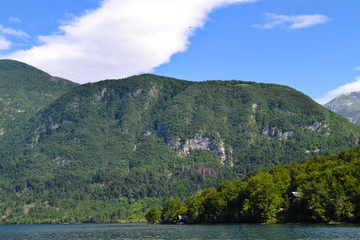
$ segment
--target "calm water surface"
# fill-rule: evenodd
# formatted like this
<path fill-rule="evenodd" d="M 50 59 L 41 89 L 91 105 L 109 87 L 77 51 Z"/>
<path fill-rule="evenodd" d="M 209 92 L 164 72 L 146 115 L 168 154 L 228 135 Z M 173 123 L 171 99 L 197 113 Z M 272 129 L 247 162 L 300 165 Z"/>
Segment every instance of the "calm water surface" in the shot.
<path fill-rule="evenodd" d="M 153 225 L 138 223 L 134 224 L 93 224 L 71 225 L 26 225 L 0 226 L 0 239 L 13 240 L 38 240 L 42 239 L 59 240 L 84 240 L 143 239 L 360 239 L 360 225 L 313 225 L 295 224 L 273 225 Z"/>

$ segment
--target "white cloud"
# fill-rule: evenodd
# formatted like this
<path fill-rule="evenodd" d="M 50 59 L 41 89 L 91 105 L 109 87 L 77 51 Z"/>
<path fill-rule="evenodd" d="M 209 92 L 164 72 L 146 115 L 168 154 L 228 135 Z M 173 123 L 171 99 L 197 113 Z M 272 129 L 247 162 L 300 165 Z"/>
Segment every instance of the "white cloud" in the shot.
<path fill-rule="evenodd" d="M 0 51 L 3 50 L 8 50 L 10 48 L 11 44 L 11 42 L 0 36 Z"/>
<path fill-rule="evenodd" d="M 360 67 L 356 67 L 358 68 L 355 68 L 355 70 L 359 70 L 360 72 Z"/>
<path fill-rule="evenodd" d="M 266 13 L 264 14 L 267 20 L 267 23 L 262 25 L 258 24 L 253 26 L 260 28 L 269 29 L 271 29 L 277 27 L 284 27 L 288 29 L 294 29 L 307 28 L 316 25 L 325 23 L 331 20 L 331 19 L 324 15 L 319 14 L 309 15 L 295 15 L 291 16 L 283 15 L 278 15 L 271 13 Z"/>
<path fill-rule="evenodd" d="M 329 92 L 326 95 L 314 100 L 321 104 L 325 104 L 333 99 L 338 96 L 343 94 L 358 91 L 360 91 L 360 76 L 358 76 L 355 81 L 341 86 Z"/>
<path fill-rule="evenodd" d="M 15 17 L 9 17 L 8 21 L 9 19 L 9 22 L 16 23 L 21 23 L 21 20 L 19 18 Z"/>
<path fill-rule="evenodd" d="M 22 37 L 26 38 L 30 37 L 29 35 L 24 32 L 19 30 L 15 30 L 11 28 L 9 28 L 3 27 L 0 23 L 0 34 L 16 36 L 17 37 Z"/>
<path fill-rule="evenodd" d="M 0 51 L 9 50 L 12 44 L 12 42 L 8 39 L 6 39 L 10 36 L 22 38 L 29 38 L 30 36 L 24 32 L 19 30 L 15 30 L 11 28 L 9 28 L 3 27 L 0 23 Z"/>
<path fill-rule="evenodd" d="M 215 8 L 230 4 L 238 3 L 255 2 L 259 0 L 151 0 L 104 0 L 99 9 L 87 12 L 82 16 L 75 19 L 59 28 L 61 33 L 48 36 L 39 36 L 42 45 L 33 47 L 28 50 L 18 51 L 4 57 L 22 61 L 37 67 L 54 75 L 64 77 L 80 83 L 89 82 L 112 78 L 119 78 L 144 72 L 150 72 L 156 67 L 169 61 L 171 56 L 176 53 L 186 51 L 188 39 L 193 33 L 196 28 L 202 27 L 207 19 L 207 15 Z"/>

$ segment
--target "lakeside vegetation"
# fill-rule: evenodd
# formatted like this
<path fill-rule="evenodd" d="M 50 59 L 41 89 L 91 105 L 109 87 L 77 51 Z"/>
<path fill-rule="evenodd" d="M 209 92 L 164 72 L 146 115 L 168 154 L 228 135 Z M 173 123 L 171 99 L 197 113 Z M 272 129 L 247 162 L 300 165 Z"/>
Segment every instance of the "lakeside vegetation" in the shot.
<path fill-rule="evenodd" d="M 360 147 L 347 151 L 343 151 L 339 154 L 330 156 L 315 156 L 300 163 L 292 163 L 282 166 L 278 166 L 269 170 L 257 171 L 248 174 L 244 180 L 226 181 L 222 183 L 216 188 L 210 188 L 200 191 L 183 201 L 172 197 L 168 199 L 162 209 L 162 219 L 164 223 L 176 223 L 178 215 L 187 215 L 187 223 L 282 223 L 293 222 L 316 223 L 341 222 L 360 222 Z"/>

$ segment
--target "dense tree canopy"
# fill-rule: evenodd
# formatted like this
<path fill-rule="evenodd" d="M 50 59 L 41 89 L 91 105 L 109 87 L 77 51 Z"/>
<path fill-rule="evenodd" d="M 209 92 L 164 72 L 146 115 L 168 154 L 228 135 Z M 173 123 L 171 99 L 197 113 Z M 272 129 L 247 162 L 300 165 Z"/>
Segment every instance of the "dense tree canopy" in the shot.
<path fill-rule="evenodd" d="M 360 222 L 360 147 L 349 151 L 342 151 L 339 155 L 316 157 L 306 160 L 302 163 L 293 163 L 283 166 L 278 166 L 268 170 L 250 173 L 244 180 L 226 181 L 220 184 L 217 188 L 207 188 L 189 197 L 182 203 L 177 203 L 177 208 L 171 208 L 171 212 L 166 204 L 163 209 L 169 215 L 183 214 L 188 216 L 188 223 L 264 223 L 291 222 L 312 222 L 316 223 L 329 222 Z"/>

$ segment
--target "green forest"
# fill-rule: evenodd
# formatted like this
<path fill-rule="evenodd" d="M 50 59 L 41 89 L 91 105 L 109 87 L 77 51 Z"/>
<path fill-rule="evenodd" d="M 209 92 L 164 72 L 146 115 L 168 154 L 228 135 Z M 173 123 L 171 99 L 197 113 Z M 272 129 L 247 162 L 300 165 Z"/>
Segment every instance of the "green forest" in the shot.
<path fill-rule="evenodd" d="M 267 170 L 250 172 L 243 180 L 225 181 L 216 188 L 212 187 L 198 192 L 182 201 L 178 198 L 170 197 L 161 209 L 161 218 L 164 223 L 176 223 L 179 215 L 187 215 L 187 223 L 276 223 L 299 222 L 309 223 L 350 222 L 360 222 L 360 147 L 347 151 L 342 151 L 339 155 L 325 156 L 315 156 L 300 163 L 292 163 Z"/>
<path fill-rule="evenodd" d="M 201 190 L 217 186 L 226 180 L 240 180 L 255 171 L 272 168 L 278 165 L 301 161 L 316 155 L 329 155 L 355 147 L 359 144 L 360 128 L 338 115 L 327 110 L 302 93 L 286 86 L 242 81 L 238 80 L 193 82 L 148 74 L 144 74 L 127 78 L 80 85 L 50 75 L 23 63 L 7 60 L 0 60 L 0 110 L 2 114 L 0 120 L 0 214 L 0 224 L 143 221 L 145 212 L 152 207 L 160 208 L 171 196 L 182 201 Z"/>

